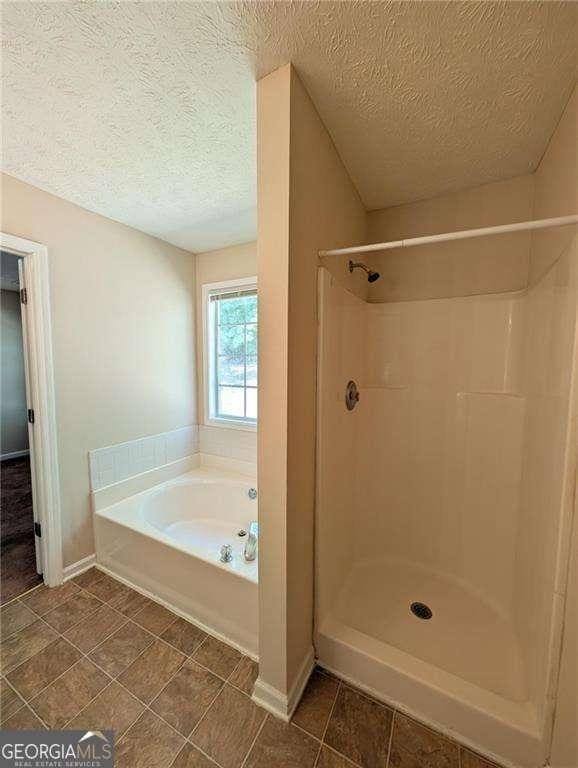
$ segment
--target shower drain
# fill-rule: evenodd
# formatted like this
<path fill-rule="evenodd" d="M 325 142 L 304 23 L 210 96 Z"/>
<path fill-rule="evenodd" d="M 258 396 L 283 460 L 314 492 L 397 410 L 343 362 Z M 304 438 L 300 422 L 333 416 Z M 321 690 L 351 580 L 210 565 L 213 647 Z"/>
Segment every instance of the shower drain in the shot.
<path fill-rule="evenodd" d="M 418 618 L 424 620 L 428 620 L 432 618 L 433 614 L 430 608 L 425 604 L 421 602 L 413 602 L 410 606 L 411 612 Z"/>

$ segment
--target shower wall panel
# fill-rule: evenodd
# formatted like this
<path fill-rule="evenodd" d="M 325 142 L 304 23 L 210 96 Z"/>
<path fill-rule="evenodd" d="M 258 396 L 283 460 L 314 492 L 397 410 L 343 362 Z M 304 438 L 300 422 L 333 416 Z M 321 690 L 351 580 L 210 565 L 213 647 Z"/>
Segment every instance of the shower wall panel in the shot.
<path fill-rule="evenodd" d="M 576 284 L 577 242 L 575 237 L 562 255 L 526 294 L 526 323 L 524 343 L 523 388 L 526 398 L 526 413 L 520 500 L 520 524 L 518 529 L 514 597 L 514 615 L 518 636 L 522 638 L 532 700 L 544 703 L 548 679 L 549 644 L 560 627 L 552 624 L 553 610 L 561 609 L 564 584 L 555 582 L 557 572 L 565 572 L 563 553 L 558 547 L 559 537 L 567 541 L 570 532 L 561 528 L 564 521 L 563 496 L 565 472 L 573 470 L 566 468 L 567 440 L 569 436 L 573 354 L 576 318 Z"/>
<path fill-rule="evenodd" d="M 521 360 L 524 314 L 523 297 L 515 294 L 365 305 L 365 361 L 359 422 L 354 559 L 392 558 L 426 566 L 436 572 L 454 577 L 502 612 L 511 610 L 525 400 L 521 391 Z"/>

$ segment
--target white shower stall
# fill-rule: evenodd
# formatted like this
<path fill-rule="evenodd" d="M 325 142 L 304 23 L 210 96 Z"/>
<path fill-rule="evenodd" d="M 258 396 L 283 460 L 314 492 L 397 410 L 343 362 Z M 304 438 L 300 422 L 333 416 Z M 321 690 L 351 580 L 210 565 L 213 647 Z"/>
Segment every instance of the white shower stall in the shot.
<path fill-rule="evenodd" d="M 559 586 L 566 563 L 566 481 L 576 317 L 576 260 L 574 243 L 526 289 L 414 300 L 362 299 L 323 267 L 319 269 L 318 423 L 316 563 L 317 573 L 316 645 L 321 663 L 379 697 L 513 765 L 542 765 L 556 681 L 563 602 Z M 352 411 L 345 407 L 345 388 L 350 379 L 357 383 L 361 399 Z M 492 253 L 497 238 L 485 239 L 487 253 Z"/>

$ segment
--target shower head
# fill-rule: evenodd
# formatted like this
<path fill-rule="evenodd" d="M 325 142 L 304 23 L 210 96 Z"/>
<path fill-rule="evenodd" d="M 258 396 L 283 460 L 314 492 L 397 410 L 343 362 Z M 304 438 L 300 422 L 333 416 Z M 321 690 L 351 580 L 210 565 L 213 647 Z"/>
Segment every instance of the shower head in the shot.
<path fill-rule="evenodd" d="M 360 262 L 354 262 L 350 259 L 348 266 L 350 274 L 351 272 L 352 274 L 354 269 L 359 268 L 365 271 L 367 275 L 367 279 L 369 283 L 373 283 L 380 278 L 380 274 L 370 269 L 364 264 Z"/>

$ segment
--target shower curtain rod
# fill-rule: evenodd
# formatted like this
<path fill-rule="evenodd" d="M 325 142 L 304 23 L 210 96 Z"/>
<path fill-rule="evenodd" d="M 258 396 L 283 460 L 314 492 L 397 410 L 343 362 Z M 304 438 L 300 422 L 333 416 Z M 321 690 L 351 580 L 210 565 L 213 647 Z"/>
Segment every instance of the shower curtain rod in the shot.
<path fill-rule="evenodd" d="M 578 214 L 560 217 L 543 219 L 460 231 L 387 242 L 328 250 L 322 250 L 318 252 L 320 257 L 331 256 L 340 256 L 421 245 L 500 234 L 504 233 L 564 226 L 578 223 Z"/>

